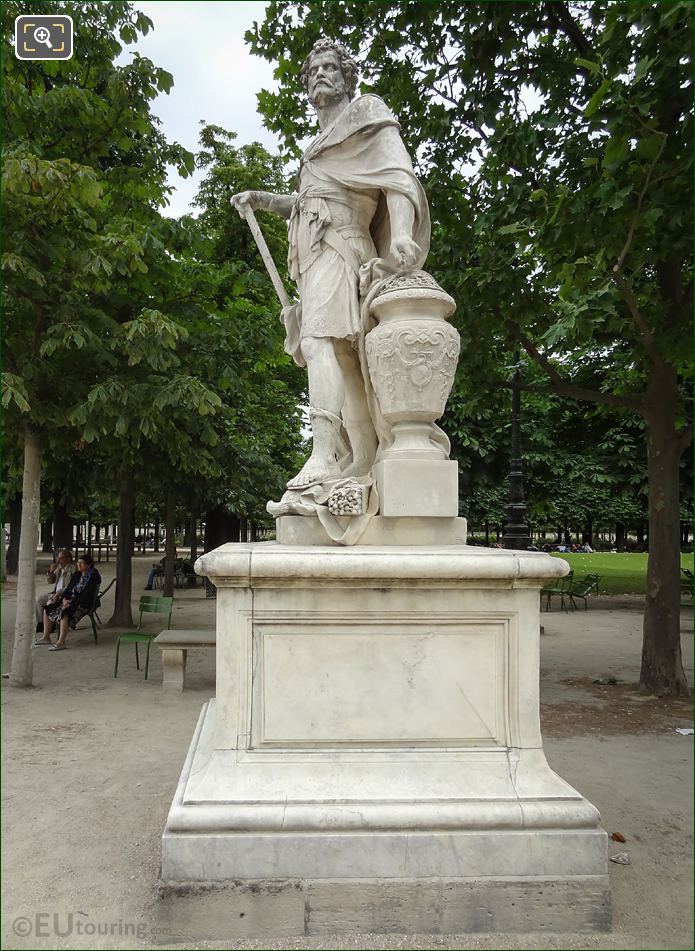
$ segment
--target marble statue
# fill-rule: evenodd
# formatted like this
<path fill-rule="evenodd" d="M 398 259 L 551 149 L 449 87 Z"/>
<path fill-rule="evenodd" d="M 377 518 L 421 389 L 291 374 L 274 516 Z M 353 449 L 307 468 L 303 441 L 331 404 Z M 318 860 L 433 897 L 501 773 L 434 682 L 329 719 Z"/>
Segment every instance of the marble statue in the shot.
<path fill-rule="evenodd" d="M 343 45 L 324 38 L 317 41 L 302 68 L 301 79 L 318 118 L 320 132 L 302 155 L 296 194 L 279 195 L 261 191 L 244 191 L 232 197 L 233 206 L 246 218 L 250 209 L 263 209 L 281 215 L 289 221 L 289 274 L 297 284 L 299 301 L 283 307 L 287 351 L 307 372 L 313 444 L 311 455 L 299 473 L 287 483 L 287 491 L 280 503 L 268 503 L 272 515 L 365 514 L 375 464 L 394 442 L 393 423 L 383 412 L 373 369 L 384 364 L 384 352 L 370 354 L 366 338 L 378 322 L 373 305 L 378 292 L 397 277 L 421 292 L 423 285 L 446 302 L 445 311 L 453 312 L 454 303 L 421 268 L 429 250 L 430 222 L 427 201 L 400 135 L 398 122 L 383 100 L 372 94 L 355 97 L 358 67 Z M 427 424 L 425 449 L 448 459 L 449 440 L 433 421 L 444 409 L 458 357 L 458 334 L 448 325 L 442 353 L 434 357 L 450 376 L 442 405 Z M 415 350 L 404 357 L 404 366 L 426 362 L 429 339 L 410 341 Z M 354 499 L 355 485 L 362 486 L 363 499 Z M 372 493 L 371 512 L 378 510 L 377 493 Z M 431 371 L 427 370 L 414 375 L 422 381 Z"/>
<path fill-rule="evenodd" d="M 312 456 L 269 511 L 276 516 L 276 541 L 227 543 L 197 559 L 196 572 L 211 579 L 217 589 L 216 688 L 196 727 L 162 836 L 160 906 L 168 929 L 191 940 L 234 936 L 311 935 L 337 931 L 429 933 L 608 930 L 611 919 L 606 837 L 596 808 L 551 769 L 543 751 L 539 716 L 540 590 L 569 571 L 567 563 L 541 552 L 495 550 L 466 545 L 466 519 L 458 516 L 458 474 L 445 433 L 435 424 L 444 411 L 459 356 L 459 336 L 448 320 L 456 304 L 423 269 L 431 234 L 427 204 L 389 108 L 373 94 L 355 98 L 356 67 L 341 45 L 320 39 L 301 71 L 322 130 L 303 155 L 296 195 L 243 192 L 232 199 L 253 232 L 283 305 L 287 351 L 308 370 L 313 437 Z M 279 212 L 289 220 L 289 267 L 298 287 L 299 302 L 290 302 L 253 215 L 253 207 Z"/>

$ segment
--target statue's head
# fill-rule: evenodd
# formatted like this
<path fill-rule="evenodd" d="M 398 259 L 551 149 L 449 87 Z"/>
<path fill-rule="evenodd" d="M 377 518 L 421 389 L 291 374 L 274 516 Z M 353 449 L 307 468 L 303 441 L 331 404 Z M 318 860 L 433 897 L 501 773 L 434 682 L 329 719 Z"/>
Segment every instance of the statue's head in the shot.
<path fill-rule="evenodd" d="M 321 106 L 326 102 L 346 95 L 350 100 L 354 97 L 357 86 L 358 71 L 357 64 L 343 45 L 327 38 L 320 38 L 314 44 L 301 69 L 300 78 L 311 104 Z"/>

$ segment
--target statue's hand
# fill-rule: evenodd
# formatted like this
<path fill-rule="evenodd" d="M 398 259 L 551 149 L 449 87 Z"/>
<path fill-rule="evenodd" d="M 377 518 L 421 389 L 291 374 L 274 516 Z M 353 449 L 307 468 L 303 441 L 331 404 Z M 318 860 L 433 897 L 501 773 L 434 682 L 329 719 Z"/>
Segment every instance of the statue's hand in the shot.
<path fill-rule="evenodd" d="M 260 207 L 260 197 L 258 192 L 252 190 L 248 190 L 236 194 L 231 197 L 231 204 L 237 211 L 244 218 L 244 205 L 254 211 Z"/>
<path fill-rule="evenodd" d="M 411 267 L 417 259 L 420 253 L 420 247 L 410 237 L 406 236 L 396 237 L 392 240 L 390 248 L 390 254 L 397 264 L 402 267 Z"/>

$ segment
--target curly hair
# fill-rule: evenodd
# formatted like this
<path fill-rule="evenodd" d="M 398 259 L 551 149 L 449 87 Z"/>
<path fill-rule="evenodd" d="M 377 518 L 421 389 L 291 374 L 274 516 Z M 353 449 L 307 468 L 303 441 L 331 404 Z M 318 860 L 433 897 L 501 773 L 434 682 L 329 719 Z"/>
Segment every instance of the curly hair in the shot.
<path fill-rule="evenodd" d="M 338 57 L 346 88 L 349 99 L 353 98 L 357 89 L 358 71 L 357 64 L 348 51 L 343 45 L 323 36 L 315 42 L 301 69 L 300 78 L 303 88 L 308 92 L 308 73 L 311 61 L 314 55 L 330 51 L 335 52 Z"/>

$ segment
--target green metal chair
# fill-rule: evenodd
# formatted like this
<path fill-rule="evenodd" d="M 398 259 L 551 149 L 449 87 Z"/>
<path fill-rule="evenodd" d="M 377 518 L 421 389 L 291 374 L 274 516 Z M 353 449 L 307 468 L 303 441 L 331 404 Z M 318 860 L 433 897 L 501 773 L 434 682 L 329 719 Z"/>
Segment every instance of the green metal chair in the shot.
<path fill-rule="evenodd" d="M 567 612 L 565 604 L 566 597 L 576 611 L 577 605 L 575 599 L 583 599 L 585 610 L 589 609 L 587 599 L 589 595 L 594 589 L 598 595 L 598 587 L 600 580 L 600 576 L 596 573 L 587 575 L 583 578 L 572 582 L 566 591 L 561 594 L 562 606 Z"/>
<path fill-rule="evenodd" d="M 557 584 L 547 586 L 541 589 L 541 605 L 545 596 L 545 610 L 549 611 L 551 607 L 551 600 L 553 595 L 558 595 L 561 599 L 561 609 L 567 610 L 564 604 L 564 600 L 562 596 L 567 593 L 572 583 L 574 572 L 572 569 L 569 574 L 559 579 Z"/>
<path fill-rule="evenodd" d="M 598 596 L 599 592 L 599 585 L 601 578 L 598 573 L 589 573 L 582 579 L 584 583 L 590 584 L 590 590 L 593 589 Z"/>
<path fill-rule="evenodd" d="M 140 670 L 138 647 L 138 643 L 146 643 L 145 679 L 148 679 L 149 660 L 151 641 L 157 636 L 158 632 L 148 633 L 141 630 L 143 613 L 168 614 L 166 629 L 171 629 L 171 617 L 173 609 L 173 597 L 160 597 L 156 595 L 142 595 L 139 602 L 139 621 L 137 631 L 121 633 L 117 638 L 116 647 L 114 677 L 117 677 L 119 660 L 120 642 L 135 643 L 136 670 Z"/>

